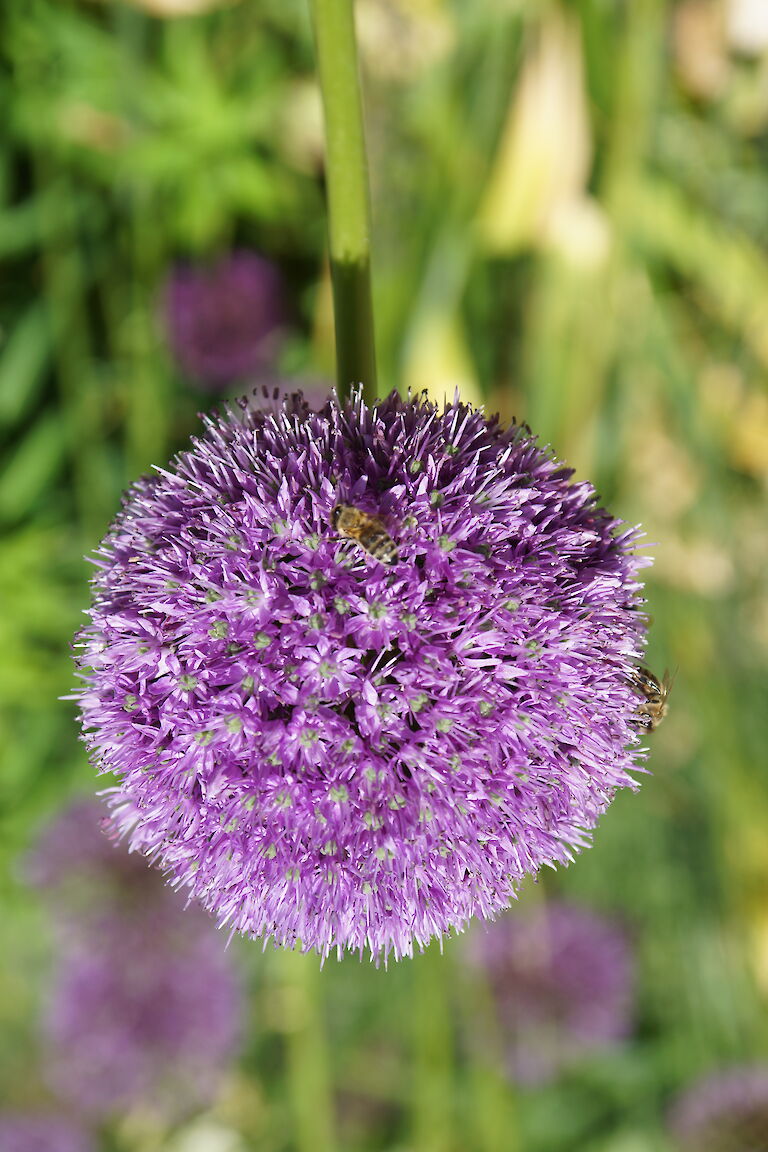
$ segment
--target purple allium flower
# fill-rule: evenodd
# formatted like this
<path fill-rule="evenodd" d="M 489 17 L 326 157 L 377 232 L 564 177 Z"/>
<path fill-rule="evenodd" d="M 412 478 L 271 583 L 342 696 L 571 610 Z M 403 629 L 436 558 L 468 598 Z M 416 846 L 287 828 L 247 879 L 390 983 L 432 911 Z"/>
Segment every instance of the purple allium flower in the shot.
<path fill-rule="evenodd" d="M 692 1086 L 679 1098 L 670 1116 L 670 1127 L 682 1152 L 764 1152 L 768 1147 L 768 1065 L 758 1065 L 732 1069 L 707 1076 Z"/>
<path fill-rule="evenodd" d="M 615 1043 L 627 1034 L 631 1022 L 633 969 L 630 951 L 624 934 L 614 922 L 577 905 L 554 902 L 521 915 L 506 915 L 487 928 L 474 930 L 467 943 L 467 955 L 472 966 L 484 972 L 492 994 L 510 1075 L 520 1083 L 542 1083 L 586 1053 Z"/>
<path fill-rule="evenodd" d="M 182 369 L 191 377 L 214 388 L 221 388 L 252 373 L 269 362 L 274 351 L 276 334 L 284 314 L 281 276 L 271 262 L 249 251 L 235 251 L 207 267 L 179 265 L 172 272 L 165 289 L 165 311 L 168 336 L 173 353 Z"/>
<path fill-rule="evenodd" d="M 70 1121 L 59 1116 L 35 1113 L 8 1112 L 0 1114 L 0 1152 L 94 1152 L 94 1145 L 89 1135 L 83 1130 Z"/>
<path fill-rule="evenodd" d="M 64 811 L 45 831 L 28 867 L 31 878 L 51 892 L 61 938 L 49 1007 L 44 1021 L 49 1081 L 61 1098 L 96 1117 L 142 1103 L 178 1117 L 210 1101 L 235 1050 L 241 1006 L 240 988 L 223 940 L 201 908 L 186 910 L 183 898 L 167 886 L 143 858 L 109 842 L 100 827 L 105 813 L 99 803 L 78 801 Z"/>
<path fill-rule="evenodd" d="M 79 637 L 85 686 L 80 695 L 86 740 L 100 769 L 117 773 L 113 820 L 135 849 L 161 862 L 172 879 L 239 931 L 328 952 L 345 946 L 398 957 L 476 914 L 490 918 L 511 901 L 520 878 L 546 864 L 570 861 L 619 787 L 633 787 L 636 699 L 627 680 L 646 626 L 638 602 L 636 536 L 598 507 L 593 489 L 549 457 L 523 426 L 506 429 L 460 402 L 439 408 L 393 395 L 369 409 L 360 398 L 313 413 L 295 397 L 278 414 L 241 407 L 207 421 L 205 435 L 157 476 L 137 482 L 98 553 L 91 623 Z M 341 501 L 383 520 L 397 547 L 397 561 L 386 566 L 331 527 L 332 510 Z"/>
<path fill-rule="evenodd" d="M 239 992 L 221 942 L 205 923 L 185 926 L 182 913 L 170 929 L 166 916 L 146 916 L 128 924 L 118 917 L 102 924 L 98 942 L 91 937 L 60 955 L 45 1027 L 48 1081 L 61 1099 L 96 1117 L 142 1105 L 177 1118 L 209 1104 L 217 1093 L 222 1077 L 235 1053 L 240 1007 Z"/>

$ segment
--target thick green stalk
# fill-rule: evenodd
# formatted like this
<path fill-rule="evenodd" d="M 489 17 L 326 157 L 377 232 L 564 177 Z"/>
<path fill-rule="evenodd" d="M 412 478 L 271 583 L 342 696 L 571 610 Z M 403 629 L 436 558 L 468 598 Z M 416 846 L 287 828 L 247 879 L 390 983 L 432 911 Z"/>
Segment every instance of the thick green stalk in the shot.
<path fill-rule="evenodd" d="M 321 976 L 318 957 L 315 953 L 303 954 L 297 949 L 282 948 L 276 955 L 284 1014 L 283 1025 L 286 1037 L 287 1081 L 293 1124 L 291 1147 L 296 1152 L 336 1152 L 338 1144 L 334 1130 L 332 1083 L 328 1043 L 324 1025 L 320 988 Z"/>
<path fill-rule="evenodd" d="M 478 1152 L 522 1152 L 515 1086 L 506 1072 L 502 1028 L 499 1021 L 492 991 L 487 978 L 482 972 L 460 973 L 457 982 L 458 998 L 469 1054 L 465 1077 L 467 1089 L 468 1107 L 464 1118 L 467 1144 Z"/>
<path fill-rule="evenodd" d="M 447 1152 L 455 1146 L 455 1100 L 456 1096 L 453 1023 L 450 1000 L 449 961 L 434 941 L 422 955 L 418 955 L 411 961 L 413 986 L 412 1027 L 412 1086 L 411 1146 L 419 1152 Z"/>
<path fill-rule="evenodd" d="M 368 182 L 354 20 L 353 0 L 310 0 L 316 48 L 318 72 L 323 101 L 326 143 L 326 175 L 329 223 L 331 275 L 333 287 L 338 391 L 341 397 L 349 394 L 350 386 L 360 383 L 367 398 L 374 399 L 376 390 L 376 377 L 370 269 L 370 220 Z"/>

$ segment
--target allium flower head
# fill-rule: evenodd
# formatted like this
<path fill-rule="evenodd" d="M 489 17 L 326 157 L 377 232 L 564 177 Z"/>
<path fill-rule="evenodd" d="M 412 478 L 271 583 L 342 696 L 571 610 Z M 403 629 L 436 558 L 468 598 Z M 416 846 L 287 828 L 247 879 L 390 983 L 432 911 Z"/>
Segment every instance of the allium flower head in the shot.
<path fill-rule="evenodd" d="M 614 922 L 577 905 L 558 903 L 542 906 L 525 915 L 503 917 L 486 929 L 475 930 L 469 939 L 467 953 L 472 965 L 485 973 L 493 996 L 510 1076 L 522 1083 L 541 1083 L 580 1057 L 622 1039 L 629 1031 L 632 1003 L 632 957 L 624 934 Z"/>
<path fill-rule="evenodd" d="M 7 1112 L 0 1114 L 0 1149 L 4 1152 L 94 1152 L 94 1144 L 87 1133 L 70 1121 L 59 1116 L 31 1113 Z"/>
<path fill-rule="evenodd" d="M 252 252 L 241 250 L 222 257 L 217 263 L 207 266 L 178 265 L 171 274 L 165 288 L 166 325 L 172 350 L 182 369 L 191 377 L 213 388 L 221 388 L 252 373 L 269 362 L 275 347 L 275 336 L 283 316 L 281 277 L 273 263 Z"/>
<path fill-rule="evenodd" d="M 294 397 L 277 413 L 242 407 L 208 420 L 205 434 L 166 471 L 136 484 L 98 553 L 91 623 L 80 636 L 85 687 L 80 695 L 86 739 L 101 770 L 117 773 L 113 820 L 135 849 L 161 862 L 171 877 L 237 930 L 327 952 L 347 946 L 398 957 L 476 914 L 490 918 L 509 902 L 522 875 L 571 858 L 619 787 L 632 786 L 635 698 L 627 677 L 642 647 L 634 535 L 597 506 L 594 491 L 553 460 L 522 427 L 503 428 L 458 401 L 439 409 L 394 395 L 370 408 L 358 397 L 343 405 L 334 398 L 317 414 Z M 379 519 L 397 547 L 396 563 L 382 564 L 354 539 L 340 538 L 330 522 L 339 502 Z"/>
<path fill-rule="evenodd" d="M 768 1064 L 733 1069 L 708 1076 L 693 1085 L 677 1102 L 670 1117 L 670 1125 L 681 1152 L 764 1152 L 768 1147 Z"/>
<path fill-rule="evenodd" d="M 241 1006 L 240 985 L 224 941 L 201 908 L 185 909 L 185 903 L 140 856 L 110 842 L 100 829 L 105 810 L 94 800 L 77 802 L 62 812 L 44 832 L 27 868 L 31 878 L 51 893 L 60 938 L 50 1000 L 44 1021 L 48 1080 L 61 1098 L 87 1113 L 98 1117 L 140 1104 L 176 1118 L 210 1101 L 237 1047 Z"/>
<path fill-rule="evenodd" d="M 103 1116 L 142 1106 L 176 1119 L 211 1103 L 236 1050 L 239 1031 L 240 991 L 222 941 L 198 911 L 185 915 L 181 910 L 171 926 L 157 907 L 152 914 L 129 923 L 117 916 L 102 922 L 98 941 L 89 935 L 60 954 L 44 1026 L 48 1081 L 59 1097 L 88 1115 Z"/>

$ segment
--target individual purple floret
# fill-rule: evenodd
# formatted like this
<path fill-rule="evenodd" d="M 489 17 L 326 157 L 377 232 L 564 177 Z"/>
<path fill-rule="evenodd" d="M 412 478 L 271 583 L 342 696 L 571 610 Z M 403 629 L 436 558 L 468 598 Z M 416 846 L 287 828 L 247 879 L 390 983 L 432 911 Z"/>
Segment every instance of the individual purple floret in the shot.
<path fill-rule="evenodd" d="M 182 370 L 195 380 L 216 389 L 243 379 L 269 363 L 274 352 L 276 335 L 284 314 L 281 276 L 271 262 L 249 251 L 236 251 L 207 266 L 177 265 L 169 277 L 165 290 L 166 327 L 172 351 Z"/>
<path fill-rule="evenodd" d="M 0 1151 L 5 1152 L 95 1152 L 95 1146 L 90 1136 L 82 1129 L 70 1121 L 60 1116 L 37 1113 L 15 1112 L 0 1113 Z"/>
<path fill-rule="evenodd" d="M 129 854 L 124 844 L 113 845 L 103 833 L 104 807 L 93 800 L 74 802 L 44 832 L 26 867 L 29 877 L 50 893 L 60 938 L 51 994 L 44 1020 L 47 1075 L 51 1085 L 62 1099 L 91 1115 L 100 1116 L 138 1106 L 151 1107 L 175 1118 L 210 1102 L 236 1050 L 242 1005 L 239 982 L 223 939 L 201 908 L 186 909 L 185 902 L 139 854 Z"/>
<path fill-rule="evenodd" d="M 673 1109 L 670 1118 L 670 1127 L 681 1152 L 764 1152 L 768 1147 L 768 1064 L 735 1068 L 713 1074 L 697 1082 L 680 1097 Z"/>
<path fill-rule="evenodd" d="M 634 787 L 637 699 L 628 680 L 645 632 L 637 579 L 636 535 L 597 506 L 594 491 L 540 449 L 526 427 L 503 428 L 466 405 L 405 401 L 395 394 L 373 406 L 333 399 L 317 414 L 295 397 L 277 414 L 243 405 L 207 421 L 204 435 L 155 477 L 137 482 L 97 555 L 92 622 L 79 637 L 84 732 L 97 766 L 119 776 L 112 799 L 114 825 L 221 919 L 240 931 L 326 953 L 347 947 L 398 957 L 476 915 L 491 917 L 508 904 L 524 874 L 572 858 L 619 787 Z M 384 565 L 365 548 L 372 523 L 363 519 L 361 540 L 341 537 L 332 525 L 333 509 L 347 503 L 392 537 L 395 562 Z"/>
<path fill-rule="evenodd" d="M 613 921 L 577 905 L 557 903 L 538 907 L 526 914 L 505 916 L 488 927 L 476 929 L 467 941 L 467 955 L 472 966 L 484 973 L 490 987 L 509 1075 L 522 1084 L 543 1083 L 587 1053 L 616 1043 L 628 1033 L 631 1021 L 633 970 L 631 954 L 624 934 Z"/>
<path fill-rule="evenodd" d="M 250 395 L 237 402 L 265 415 L 270 413 L 277 416 L 282 412 L 286 404 L 291 405 L 299 396 L 305 406 L 314 411 L 322 409 L 334 395 L 334 390 L 331 384 L 320 377 L 297 377 L 281 385 L 263 385 L 254 389 Z"/>

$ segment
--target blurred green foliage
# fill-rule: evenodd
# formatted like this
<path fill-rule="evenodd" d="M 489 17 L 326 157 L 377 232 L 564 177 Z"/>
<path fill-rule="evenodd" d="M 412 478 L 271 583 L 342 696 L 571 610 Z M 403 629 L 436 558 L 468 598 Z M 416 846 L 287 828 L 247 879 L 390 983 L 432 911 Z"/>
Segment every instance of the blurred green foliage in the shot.
<path fill-rule="evenodd" d="M 106 1149 L 181 1149 L 198 1133 L 200 1149 L 309 1149 L 550 1152 L 665 1152 L 664 1111 L 675 1092 L 705 1070 L 768 1057 L 768 575 L 768 43 L 735 38 L 726 0 L 358 0 L 373 199 L 375 301 L 381 385 L 454 392 L 524 420 L 597 487 L 617 514 L 644 525 L 655 564 L 649 571 L 650 665 L 676 671 L 669 718 L 655 736 L 641 792 L 616 800 L 582 859 L 521 897 L 535 900 L 541 887 L 619 916 L 629 928 L 638 955 L 636 1030 L 630 1041 L 538 1090 L 517 1091 L 502 1076 L 491 1039 L 476 1039 L 488 1005 L 482 989 L 467 986 L 454 942 L 383 972 L 350 958 L 338 963 L 237 948 L 252 985 L 252 1026 L 242 1059 L 214 1112 L 184 1137 L 132 1116 L 100 1135 Z M 69 646 L 88 598 L 86 562 L 116 510 L 123 486 L 182 445 L 211 399 L 193 391 L 167 353 L 158 307 L 164 276 L 176 258 L 207 259 L 236 244 L 257 249 L 280 264 L 290 290 L 290 329 L 276 358 L 273 377 L 332 373 L 320 133 L 308 14 L 300 0 L 247 0 L 179 19 L 165 18 L 172 1 L 6 0 L 0 14 L 4 130 L 0 143 L 0 531 L 0 868 L 5 944 L 0 962 L 0 1100 L 7 1106 L 52 1106 L 37 1072 L 35 1023 L 51 947 L 44 915 L 19 878 L 20 861 L 46 816 L 94 781 L 76 737 Z"/>

